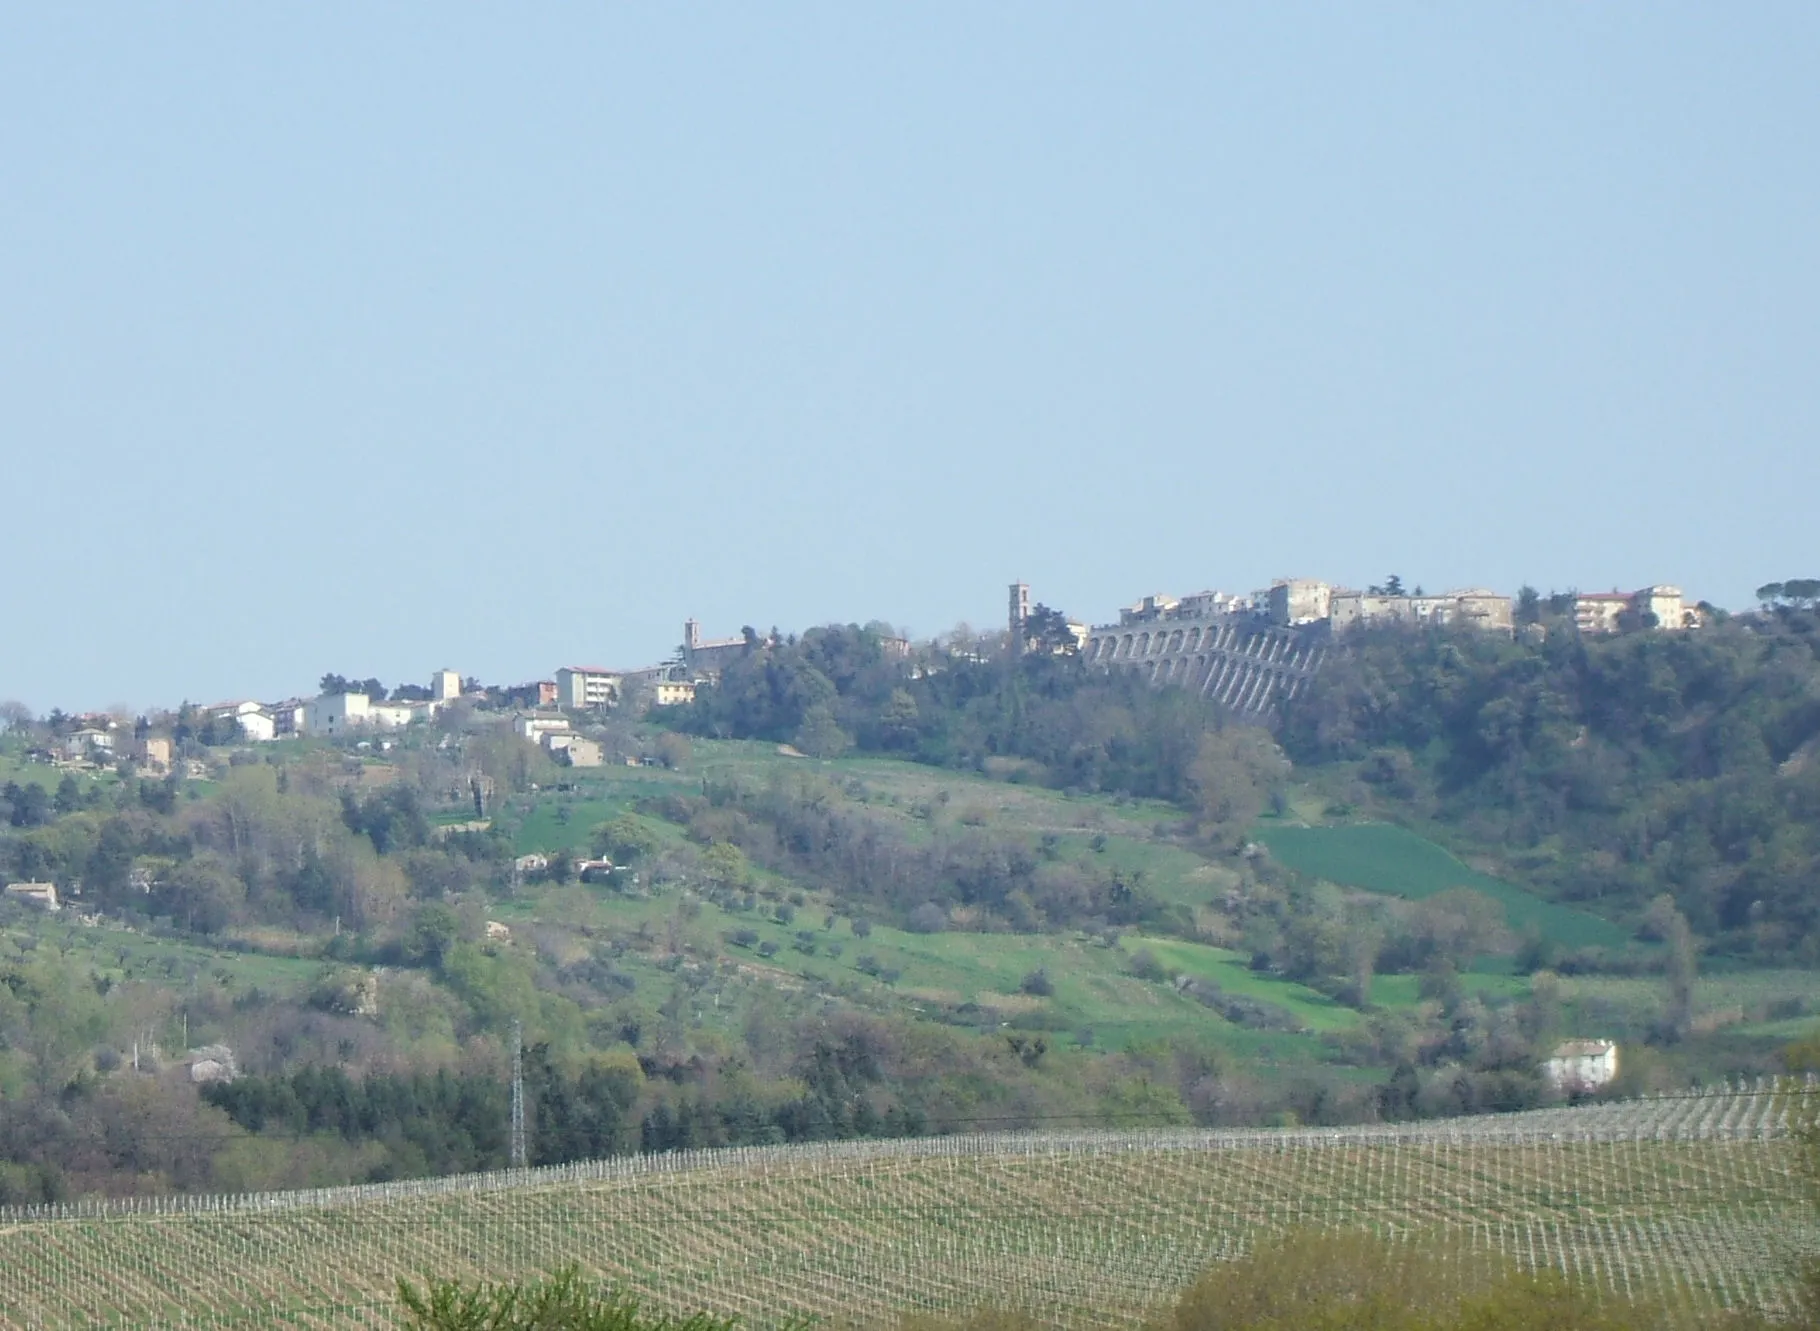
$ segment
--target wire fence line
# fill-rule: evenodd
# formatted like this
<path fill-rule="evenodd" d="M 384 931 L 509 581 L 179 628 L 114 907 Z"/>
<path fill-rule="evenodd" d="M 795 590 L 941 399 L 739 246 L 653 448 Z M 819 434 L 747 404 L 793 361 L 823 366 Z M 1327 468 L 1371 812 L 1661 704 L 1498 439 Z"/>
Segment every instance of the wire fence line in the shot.
<path fill-rule="evenodd" d="M 1820 1245 L 1789 1135 L 1820 1089 L 1810 1080 L 1720 1088 L 1706 1093 L 1430 1123 L 1280 1130 L 1062 1131 L 685 1152 L 455 1178 L 229 1197 L 121 1199 L 1 1213 L 0 1326 L 392 1326 L 397 1277 L 516 1278 L 574 1264 L 666 1308 L 737 1313 L 760 1324 L 800 1314 L 885 1319 L 908 1309 L 959 1310 L 991 1301 L 1077 1324 L 1130 1325 L 1213 1263 L 1291 1226 L 1367 1227 L 1398 1238 L 1441 1233 L 1467 1248 L 1580 1275 L 1606 1288 L 1774 1308 L 1783 1302 L 1789 1260 Z"/>

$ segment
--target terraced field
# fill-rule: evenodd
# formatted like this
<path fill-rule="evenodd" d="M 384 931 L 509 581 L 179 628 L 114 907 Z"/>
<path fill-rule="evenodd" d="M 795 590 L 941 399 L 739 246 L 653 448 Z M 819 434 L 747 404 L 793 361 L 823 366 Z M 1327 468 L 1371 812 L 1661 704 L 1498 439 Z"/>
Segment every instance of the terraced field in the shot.
<path fill-rule="evenodd" d="M 1130 1326 L 1210 1264 L 1290 1225 L 1365 1226 L 1406 1237 L 1437 1233 L 1535 1265 L 1575 1270 L 1615 1290 L 1658 1289 L 1686 1303 L 1779 1305 L 1788 1258 L 1820 1247 L 1820 1234 L 1785 1137 L 1794 1096 L 1761 1087 L 1710 1095 L 1389 1128 L 949 1138 L 649 1157 L 525 1173 L 324 1191 L 13 1212 L 1 1218 L 0 1323 L 9 1326 L 389 1326 L 398 1276 L 518 1277 L 572 1263 L 667 1307 L 740 1313 L 759 1326 L 793 1314 L 881 1321 L 909 1308 L 961 1310 L 985 1302 L 1019 1306 L 1061 1323 Z"/>

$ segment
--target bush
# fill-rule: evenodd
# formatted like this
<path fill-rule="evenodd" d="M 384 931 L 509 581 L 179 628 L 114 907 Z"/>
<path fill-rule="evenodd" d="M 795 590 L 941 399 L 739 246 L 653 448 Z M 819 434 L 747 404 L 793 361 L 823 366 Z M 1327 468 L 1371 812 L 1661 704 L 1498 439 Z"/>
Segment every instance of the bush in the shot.
<path fill-rule="evenodd" d="M 1033 996 L 1046 997 L 1053 994 L 1053 986 L 1044 968 L 1040 967 L 1025 974 L 1020 981 L 1019 988 L 1020 992 Z"/>
<path fill-rule="evenodd" d="M 935 902 L 926 902 L 912 910 L 906 922 L 907 928 L 912 932 L 928 934 L 942 932 L 947 926 L 947 912 Z"/>
<path fill-rule="evenodd" d="M 775 956 L 780 948 L 776 941 L 767 940 L 759 944 L 757 950 L 760 955 L 768 959 Z"/>
<path fill-rule="evenodd" d="M 1210 1270 L 1181 1296 L 1162 1331 L 1407 1331 L 1622 1331 L 1682 1327 L 1750 1327 L 1764 1325 L 1750 1316 L 1729 1316 L 1717 1307 L 1676 1307 L 1630 1299 L 1548 1274 L 1531 1273 L 1483 1255 L 1469 1253 L 1438 1237 L 1423 1243 L 1398 1243 L 1363 1232 L 1318 1233 L 1302 1230 Z"/>
<path fill-rule="evenodd" d="M 1130 973 L 1137 978 L 1148 981 L 1161 981 L 1167 978 L 1166 970 L 1148 949 L 1141 949 L 1132 955 L 1129 965 Z"/>
<path fill-rule="evenodd" d="M 573 1266 L 543 1281 L 466 1286 L 454 1281 L 429 1282 L 422 1291 L 401 1279 L 398 1286 L 404 1325 L 416 1331 L 703 1331 L 734 1331 L 738 1318 L 724 1319 L 700 1312 L 684 1319 L 645 1311 L 637 1299 L 607 1287 L 595 1287 L 585 1283 Z"/>

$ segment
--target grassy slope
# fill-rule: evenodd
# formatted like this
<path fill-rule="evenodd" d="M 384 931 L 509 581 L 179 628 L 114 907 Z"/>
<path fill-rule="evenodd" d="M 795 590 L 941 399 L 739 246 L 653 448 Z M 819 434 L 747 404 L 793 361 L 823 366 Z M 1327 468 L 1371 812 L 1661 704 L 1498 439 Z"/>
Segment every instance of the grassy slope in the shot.
<path fill-rule="evenodd" d="M 1472 869 L 1441 847 L 1405 829 L 1388 824 L 1298 826 L 1278 823 L 1261 826 L 1258 835 L 1281 862 L 1300 873 L 1344 885 L 1417 900 L 1449 889 L 1468 888 L 1496 899 L 1504 908 L 1509 925 L 1520 933 L 1534 932 L 1568 947 L 1594 946 L 1621 947 L 1631 940 L 1622 928 L 1597 916 L 1551 903 L 1516 885 Z"/>
<path fill-rule="evenodd" d="M 756 912 L 727 912 L 705 902 L 692 920 L 676 922 L 680 893 L 672 889 L 650 896 L 574 885 L 531 888 L 496 912 L 504 922 L 543 930 L 585 929 L 623 934 L 642 925 L 655 935 L 677 927 L 693 953 L 793 984 L 849 990 L 873 1005 L 969 1024 L 1010 1023 L 1110 1047 L 1174 1038 L 1213 1040 L 1257 1060 L 1304 1062 L 1322 1054 L 1315 1034 L 1356 1025 L 1358 1014 L 1301 985 L 1251 973 L 1238 953 L 1185 940 L 1131 937 L 1113 949 L 1076 934 L 912 934 L 879 924 L 866 939 L 854 938 L 846 921 L 824 930 L 827 901 L 811 893 L 790 924 L 778 924 L 767 901 Z M 1057 792 L 890 760 L 850 759 L 828 762 L 782 756 L 770 745 L 697 741 L 687 771 L 611 767 L 567 773 L 574 790 L 540 796 L 517 831 L 521 852 L 584 845 L 593 824 L 663 790 L 696 791 L 704 778 L 757 782 L 809 773 L 838 782 L 875 812 L 898 818 L 912 835 L 922 835 L 931 821 L 1027 837 L 1033 846 L 1047 834 L 1062 857 L 1089 856 L 1144 876 L 1145 887 L 1161 899 L 1193 909 L 1233 880 L 1229 872 L 1181 847 L 1151 839 L 1156 827 L 1181 815 L 1165 804 Z M 1272 1002 L 1300 1018 L 1308 1033 L 1257 1032 L 1238 1028 L 1166 983 L 1140 981 L 1128 973 L 1130 953 L 1147 946 L 1171 971 L 1216 981 L 1223 989 Z M 725 940 L 738 929 L 750 929 L 779 950 L 769 959 Z M 1018 993 L 1021 978 L 1039 967 L 1049 975 L 1055 991 L 1042 999 Z M 889 985 L 856 969 L 862 956 L 898 975 Z M 796 934 L 805 928 L 816 933 L 815 956 L 796 949 Z M 621 963 L 636 977 L 641 959 L 630 954 Z M 775 887 L 797 891 L 795 884 L 766 879 Z"/>

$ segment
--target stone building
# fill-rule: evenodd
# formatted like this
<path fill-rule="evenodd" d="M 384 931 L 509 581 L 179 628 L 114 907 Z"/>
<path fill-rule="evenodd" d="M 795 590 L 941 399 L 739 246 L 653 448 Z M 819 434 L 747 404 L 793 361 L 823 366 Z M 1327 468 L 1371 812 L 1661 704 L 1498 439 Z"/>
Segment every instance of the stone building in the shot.
<path fill-rule="evenodd" d="M 1513 623 L 1511 598 L 1480 588 L 1451 590 L 1437 595 L 1390 596 L 1346 589 L 1333 591 L 1330 603 L 1332 624 L 1336 631 L 1364 623 L 1452 624 L 1510 633 Z"/>
<path fill-rule="evenodd" d="M 1273 624 L 1288 627 L 1314 623 L 1331 618 L 1331 600 L 1333 591 L 1329 584 L 1311 579 L 1291 578 L 1274 581 L 1266 596 L 1268 617 Z"/>
<path fill-rule="evenodd" d="M 687 674 L 692 677 L 715 677 L 728 663 L 751 649 L 745 636 L 717 639 L 703 639 L 699 622 L 691 618 L 685 621 L 681 658 Z"/>

